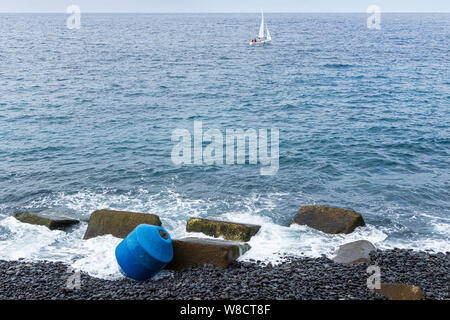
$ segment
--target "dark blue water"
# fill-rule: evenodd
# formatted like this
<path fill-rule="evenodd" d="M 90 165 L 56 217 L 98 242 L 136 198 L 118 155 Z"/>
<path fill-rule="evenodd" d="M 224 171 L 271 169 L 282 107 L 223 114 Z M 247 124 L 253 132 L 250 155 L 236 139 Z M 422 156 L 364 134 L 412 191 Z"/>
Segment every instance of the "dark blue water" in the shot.
<path fill-rule="evenodd" d="M 298 209 L 305 204 L 326 204 L 350 208 L 362 213 L 371 231 L 377 233 L 380 245 L 448 250 L 450 246 L 450 126 L 450 14 L 382 14 L 381 30 L 367 29 L 366 14 L 269 14 L 265 15 L 274 43 L 264 47 L 251 47 L 246 43 L 259 31 L 259 14 L 82 14 L 80 31 L 66 28 L 66 15 L 0 15 L 0 215 L 4 218 L 19 210 L 41 211 L 47 209 L 60 210 L 77 217 L 88 217 L 92 210 L 103 207 L 160 213 L 170 231 L 182 230 L 188 216 L 220 217 L 261 221 L 274 225 L 287 226 Z M 261 176 L 258 165 L 174 165 L 171 160 L 171 132 L 177 128 L 193 130 L 194 120 L 202 120 L 204 129 L 276 128 L 280 130 L 279 172 L 272 176 Z M 287 227 L 293 244 L 303 231 Z M 15 233 L 3 225 L 0 233 Z"/>

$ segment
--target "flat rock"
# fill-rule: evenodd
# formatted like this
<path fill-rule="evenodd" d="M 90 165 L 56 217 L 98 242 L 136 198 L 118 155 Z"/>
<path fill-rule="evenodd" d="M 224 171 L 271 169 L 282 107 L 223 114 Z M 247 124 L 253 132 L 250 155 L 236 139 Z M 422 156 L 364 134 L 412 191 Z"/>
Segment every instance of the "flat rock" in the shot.
<path fill-rule="evenodd" d="M 182 270 L 197 265 L 211 264 L 219 267 L 226 268 L 231 265 L 233 261 L 237 259 L 241 255 L 251 248 L 248 244 L 223 240 L 213 239 L 206 239 L 189 237 L 176 240 L 172 240 L 173 250 L 174 255 L 173 259 L 166 267 L 166 269 L 175 270 Z"/>
<path fill-rule="evenodd" d="M 424 291 L 420 288 L 416 286 L 412 285 L 393 283 L 389 284 L 385 283 L 381 283 L 380 289 L 374 289 L 374 291 L 378 293 L 383 295 L 390 300 L 421 300 L 424 295 Z"/>
<path fill-rule="evenodd" d="M 361 214 L 352 210 L 327 206 L 310 205 L 302 207 L 294 217 L 293 222 L 300 225 L 305 225 L 329 234 L 337 234 L 342 233 L 347 234 L 353 232 L 356 227 L 362 226 L 366 225 Z"/>
<path fill-rule="evenodd" d="M 156 215 L 148 213 L 141 213 L 110 210 L 97 210 L 92 213 L 89 220 L 88 227 L 83 238 L 86 240 L 98 236 L 109 234 L 119 238 L 124 238 L 136 227 L 141 224 L 147 224 L 161 226 L 160 218 Z"/>
<path fill-rule="evenodd" d="M 351 264 L 363 262 L 370 262 L 370 252 L 371 252 L 377 249 L 371 242 L 364 240 L 359 240 L 342 245 L 337 249 L 336 255 L 333 259 L 334 262 L 339 263 Z"/>
<path fill-rule="evenodd" d="M 17 213 L 13 215 L 16 219 L 24 223 L 45 226 L 52 230 L 64 230 L 69 227 L 80 222 L 75 219 L 71 219 L 66 217 L 40 213 L 36 214 L 27 212 L 20 212 L 22 213 Z"/>
<path fill-rule="evenodd" d="M 240 223 L 199 218 L 189 218 L 186 227 L 186 231 L 191 232 L 200 232 L 209 236 L 218 237 L 223 236 L 224 239 L 229 240 L 235 241 L 246 242 L 250 240 L 259 230 L 262 227 L 258 225 Z"/>

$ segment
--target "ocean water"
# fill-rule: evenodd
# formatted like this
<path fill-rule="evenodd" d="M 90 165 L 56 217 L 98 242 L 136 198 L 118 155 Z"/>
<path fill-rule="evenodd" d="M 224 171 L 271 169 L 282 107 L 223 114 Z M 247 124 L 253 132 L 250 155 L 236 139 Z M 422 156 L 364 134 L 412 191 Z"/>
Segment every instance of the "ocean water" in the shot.
<path fill-rule="evenodd" d="M 331 257 L 338 244 L 365 238 L 380 248 L 400 247 L 439 252 L 450 251 L 450 14 L 382 14 L 381 30 L 367 29 L 366 14 L 268 14 L 266 18 L 274 43 L 264 47 L 250 47 L 247 43 L 258 31 L 260 14 L 85 14 L 81 16 L 81 30 L 68 30 L 65 14 L 0 14 L 0 259 L 52 260 L 66 262 L 95 276 L 106 278 L 120 278 L 114 258 L 114 248 L 121 239 L 105 236 L 85 241 L 81 240 L 87 225 L 84 221 L 68 233 L 20 223 L 10 216 L 17 211 L 57 211 L 76 218 L 88 218 L 93 210 L 104 208 L 156 213 L 173 237 L 184 237 L 187 217 L 207 217 L 262 224 L 262 229 L 250 242 L 252 249 L 241 258 L 276 262 L 281 254 Z M 259 165 L 174 165 L 171 160 L 173 129 L 187 129 L 192 133 L 194 121 L 202 121 L 204 130 L 279 128 L 279 171 L 273 176 L 260 176 Z M 353 209 L 362 213 L 367 224 L 350 235 L 328 235 L 303 226 L 289 226 L 299 207 L 309 204 L 325 204 Z"/>

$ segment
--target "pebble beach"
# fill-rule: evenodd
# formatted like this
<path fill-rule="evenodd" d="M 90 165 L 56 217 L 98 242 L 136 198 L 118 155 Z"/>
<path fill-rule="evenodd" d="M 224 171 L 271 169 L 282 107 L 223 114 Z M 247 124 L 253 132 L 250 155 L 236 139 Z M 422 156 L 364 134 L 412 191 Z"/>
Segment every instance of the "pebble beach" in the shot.
<path fill-rule="evenodd" d="M 367 268 L 370 264 L 379 266 L 381 271 L 381 281 L 388 283 L 401 283 L 419 286 L 425 293 L 423 299 L 446 300 L 450 299 L 450 252 L 436 254 L 402 249 L 378 250 L 371 253 L 371 264 L 363 263 L 349 265 L 336 263 L 327 258 L 286 257 L 278 264 L 264 264 L 258 261 L 236 262 L 226 269 L 209 265 L 192 267 L 183 271 L 173 271 L 163 270 L 155 279 L 139 282 L 124 278 L 120 280 L 104 280 L 81 273 L 79 289 L 68 289 L 67 280 L 70 275 L 65 264 L 45 261 L 30 263 L 24 260 L 14 261 L 0 261 L 0 299 L 53 300 L 115 300 L 142 299 L 147 300 L 170 299 L 208 300 L 225 299 L 237 300 L 241 299 L 322 300 L 360 300 L 387 299 L 383 296 L 373 292 L 367 288 Z"/>

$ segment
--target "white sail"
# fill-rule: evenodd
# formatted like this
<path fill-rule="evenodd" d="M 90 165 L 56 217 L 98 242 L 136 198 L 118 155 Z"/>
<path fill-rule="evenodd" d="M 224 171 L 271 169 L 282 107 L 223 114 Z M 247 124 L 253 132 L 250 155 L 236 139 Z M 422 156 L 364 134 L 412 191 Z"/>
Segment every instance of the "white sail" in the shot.
<path fill-rule="evenodd" d="M 266 35 L 267 39 L 265 40 L 270 41 L 272 40 L 271 36 L 269 32 L 269 30 L 266 24 Z"/>
<path fill-rule="evenodd" d="M 260 39 L 264 38 L 264 16 L 262 11 L 261 10 L 262 18 L 261 23 L 258 36 Z"/>

